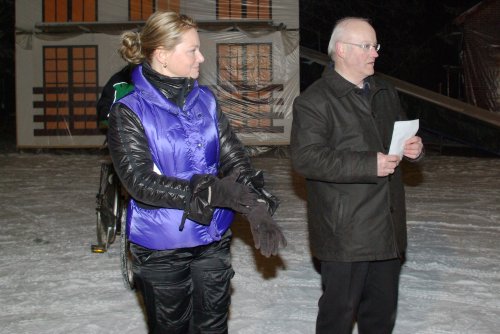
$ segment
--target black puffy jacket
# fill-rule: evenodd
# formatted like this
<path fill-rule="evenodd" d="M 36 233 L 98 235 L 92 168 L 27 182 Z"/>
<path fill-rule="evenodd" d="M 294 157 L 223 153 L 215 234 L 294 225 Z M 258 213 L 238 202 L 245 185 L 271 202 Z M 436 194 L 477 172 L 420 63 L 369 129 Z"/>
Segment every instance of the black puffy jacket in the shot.
<path fill-rule="evenodd" d="M 108 139 L 109 146 L 113 148 L 110 152 L 117 173 L 121 181 L 128 192 L 139 204 L 150 208 L 155 207 L 174 208 L 184 210 L 188 213 L 187 219 L 210 221 L 210 217 L 199 217 L 203 215 L 211 215 L 212 211 L 207 201 L 193 193 L 194 188 L 201 185 L 193 185 L 190 181 L 170 177 L 153 172 L 153 162 L 142 123 L 134 112 L 124 105 L 118 102 L 112 106 L 112 116 L 109 120 Z M 266 202 L 271 213 L 277 209 L 279 202 L 276 197 L 264 189 L 264 181 L 263 172 L 253 168 L 248 154 L 244 146 L 233 131 L 227 118 L 218 106 L 217 112 L 218 128 L 220 143 L 220 150 L 219 169 L 221 177 L 229 174 L 235 169 L 240 169 L 240 174 L 238 182 L 248 185 Z M 159 76 L 145 63 L 143 75 L 168 98 L 181 105 L 192 87 L 192 80 L 183 78 L 170 78 Z"/>

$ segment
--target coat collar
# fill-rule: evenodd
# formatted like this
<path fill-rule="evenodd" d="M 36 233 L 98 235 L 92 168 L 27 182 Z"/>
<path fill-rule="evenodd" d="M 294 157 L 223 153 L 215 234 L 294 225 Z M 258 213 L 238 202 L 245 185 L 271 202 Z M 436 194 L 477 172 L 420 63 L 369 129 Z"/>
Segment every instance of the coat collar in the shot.
<path fill-rule="evenodd" d="M 132 75 L 132 80 L 138 93 L 142 95 L 147 100 L 161 108 L 165 108 L 172 113 L 177 114 L 179 109 L 176 104 L 171 101 L 165 96 L 160 92 L 160 90 L 153 85 L 147 80 L 142 72 L 143 66 L 139 65 L 134 68 Z M 197 98 L 199 93 L 197 80 L 195 80 L 193 84 L 193 88 L 189 95 L 185 105 L 183 109 L 190 109 Z"/>
<path fill-rule="evenodd" d="M 350 82 L 340 75 L 332 66 L 328 66 L 323 73 L 323 78 L 331 88 L 336 96 L 339 97 L 345 96 L 354 91 L 359 90 L 359 87 Z M 378 91 L 382 89 L 388 89 L 385 85 L 373 75 L 365 78 L 364 82 L 368 84 L 370 88 L 370 95 L 372 96 Z"/>

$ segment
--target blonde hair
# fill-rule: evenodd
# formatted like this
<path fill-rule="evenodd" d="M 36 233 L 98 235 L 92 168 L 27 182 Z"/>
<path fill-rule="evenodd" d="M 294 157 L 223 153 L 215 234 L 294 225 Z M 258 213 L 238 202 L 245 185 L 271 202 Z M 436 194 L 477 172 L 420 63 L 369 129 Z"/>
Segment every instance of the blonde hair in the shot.
<path fill-rule="evenodd" d="M 129 63 L 136 64 L 140 64 L 145 60 L 150 61 L 155 50 L 160 47 L 164 47 L 167 50 L 171 50 L 180 43 L 181 37 L 184 32 L 190 29 L 197 29 L 198 27 L 194 20 L 188 16 L 179 14 L 175 12 L 165 12 L 159 11 L 152 14 L 148 19 L 140 32 L 128 31 L 121 35 L 121 45 L 119 52 L 122 58 Z"/>

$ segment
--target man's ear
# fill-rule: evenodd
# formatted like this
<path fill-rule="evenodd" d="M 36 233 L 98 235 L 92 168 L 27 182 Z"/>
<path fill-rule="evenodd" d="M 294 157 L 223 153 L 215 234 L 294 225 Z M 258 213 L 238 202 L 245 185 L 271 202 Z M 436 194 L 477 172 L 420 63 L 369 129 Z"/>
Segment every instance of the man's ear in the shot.
<path fill-rule="evenodd" d="M 335 45 L 335 52 L 339 58 L 344 58 L 345 56 L 345 44 L 340 42 L 336 42 Z"/>

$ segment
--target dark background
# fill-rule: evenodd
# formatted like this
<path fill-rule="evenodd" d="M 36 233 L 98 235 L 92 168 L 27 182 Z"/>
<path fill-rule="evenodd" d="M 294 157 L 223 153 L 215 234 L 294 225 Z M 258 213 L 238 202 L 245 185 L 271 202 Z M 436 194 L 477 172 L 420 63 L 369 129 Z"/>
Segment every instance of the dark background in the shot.
<path fill-rule="evenodd" d="M 14 27 L 15 23 L 14 6 L 14 0 L 0 0 L 0 152 L 7 149 L 11 150 L 15 148 L 15 84 L 14 51 L 15 31 Z"/>
<path fill-rule="evenodd" d="M 356 16 L 369 18 L 377 33 L 377 38 L 381 48 L 376 64 L 376 70 L 434 91 L 444 91 L 443 86 L 446 82 L 446 72 L 444 66 L 449 65 L 460 66 L 460 58 L 461 37 L 457 26 L 452 23 L 454 19 L 480 1 L 476 0 L 392 0 L 377 1 L 357 0 L 338 1 L 318 0 L 308 1 L 300 0 L 300 45 L 326 53 L 331 33 L 336 20 L 346 16 Z M 303 67 L 301 74 L 301 89 L 305 88 L 317 74 L 314 68 Z"/>
<path fill-rule="evenodd" d="M 300 0 L 300 45 L 325 53 L 335 21 L 346 16 L 358 16 L 369 18 L 377 33 L 377 37 L 382 46 L 377 61 L 376 70 L 434 91 L 440 91 L 446 79 L 445 65 L 460 66 L 460 35 L 457 28 L 453 23 L 454 18 L 481 1 L 477 0 L 338 0 Z M 14 0 L 0 0 L 0 131 L 0 151 L 15 150 L 15 80 L 14 75 L 15 15 Z M 306 87 L 321 74 L 323 67 L 308 62 L 301 62 L 301 89 Z"/>

